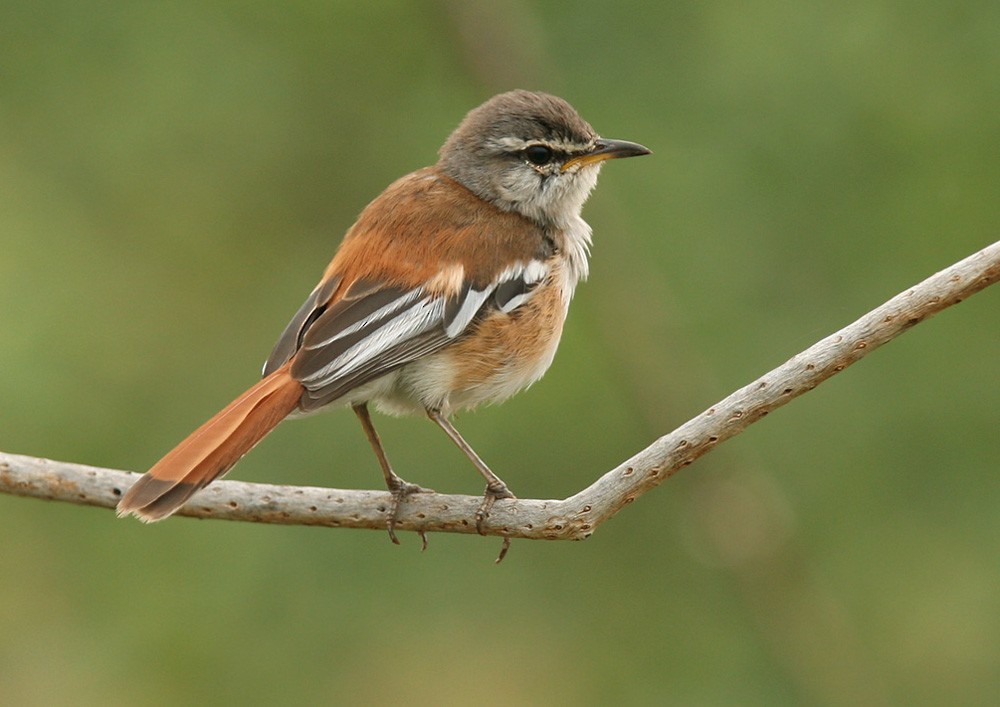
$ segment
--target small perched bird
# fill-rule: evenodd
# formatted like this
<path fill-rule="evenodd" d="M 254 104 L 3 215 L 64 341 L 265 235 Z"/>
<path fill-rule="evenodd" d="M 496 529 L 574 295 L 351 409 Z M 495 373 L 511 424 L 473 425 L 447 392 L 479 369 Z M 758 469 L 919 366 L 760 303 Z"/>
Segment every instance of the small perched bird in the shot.
<path fill-rule="evenodd" d="M 576 284 L 587 276 L 591 229 L 579 215 L 605 160 L 649 154 L 650 150 L 636 143 L 601 138 L 565 100 L 543 93 L 518 90 L 500 94 L 470 112 L 443 145 L 438 163 L 400 178 L 366 207 L 347 234 L 320 281 L 282 333 L 264 367 L 263 379 L 210 419 L 154 465 L 122 496 L 117 512 L 151 522 L 170 516 L 196 492 L 221 476 L 286 417 L 309 414 L 333 406 L 352 406 L 377 457 L 393 500 L 386 522 L 392 540 L 399 505 L 407 495 L 425 490 L 396 475 L 369 416 L 368 403 L 389 414 L 424 413 L 437 424 L 466 455 L 486 481 L 486 493 L 476 517 L 479 530 L 495 499 L 514 498 L 504 482 L 487 466 L 449 421 L 451 412 L 506 399 L 540 378 L 551 364 Z"/>

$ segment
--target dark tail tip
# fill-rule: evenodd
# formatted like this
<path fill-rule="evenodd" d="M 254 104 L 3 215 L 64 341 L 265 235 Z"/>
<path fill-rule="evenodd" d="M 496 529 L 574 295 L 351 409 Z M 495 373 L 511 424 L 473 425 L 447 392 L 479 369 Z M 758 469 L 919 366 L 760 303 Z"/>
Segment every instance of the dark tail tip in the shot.
<path fill-rule="evenodd" d="M 133 515 L 145 522 L 153 522 L 161 520 L 169 516 L 182 506 L 201 486 L 189 483 L 161 480 L 147 474 L 139 478 L 125 494 L 117 505 L 117 516 L 122 517 Z"/>

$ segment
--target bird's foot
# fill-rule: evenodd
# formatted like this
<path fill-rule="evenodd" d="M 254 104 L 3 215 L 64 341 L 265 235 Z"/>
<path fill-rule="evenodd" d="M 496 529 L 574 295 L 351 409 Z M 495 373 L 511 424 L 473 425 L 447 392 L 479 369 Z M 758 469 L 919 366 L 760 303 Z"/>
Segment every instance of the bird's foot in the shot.
<path fill-rule="evenodd" d="M 432 492 L 434 490 L 407 482 L 397 476 L 389 484 L 389 489 L 392 499 L 391 504 L 387 511 L 386 525 L 390 540 L 398 546 L 400 542 L 396 535 L 395 530 L 401 503 L 412 494 Z M 428 542 L 424 530 L 417 531 L 422 541 L 422 550 L 426 550 Z"/>
<path fill-rule="evenodd" d="M 485 535 L 484 523 L 495 501 L 503 499 L 516 499 L 516 497 L 507 487 L 502 481 L 500 483 L 488 485 L 484 494 L 483 500 L 475 515 L 477 532 L 482 535 Z M 503 541 L 501 549 L 495 562 L 500 563 L 506 555 L 510 547 L 511 539 L 507 536 L 503 536 Z"/>

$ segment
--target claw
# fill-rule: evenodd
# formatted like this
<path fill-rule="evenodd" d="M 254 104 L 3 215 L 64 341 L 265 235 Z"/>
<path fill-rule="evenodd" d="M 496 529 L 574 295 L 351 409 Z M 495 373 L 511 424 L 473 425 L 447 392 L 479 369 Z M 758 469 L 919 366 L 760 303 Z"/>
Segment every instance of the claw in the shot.
<path fill-rule="evenodd" d="M 498 556 L 495 561 L 495 565 L 501 563 L 506 556 L 511 544 L 511 540 L 509 536 L 503 536 L 503 542 Z"/>
<path fill-rule="evenodd" d="M 483 500 L 475 515 L 477 532 L 481 535 L 486 535 L 483 525 L 490 511 L 496 500 L 501 499 L 515 499 L 514 494 L 510 492 L 506 485 L 501 482 L 497 484 L 488 485 L 484 494 Z"/>
<path fill-rule="evenodd" d="M 516 498 L 502 482 L 498 484 L 492 484 L 488 485 L 484 494 L 483 500 L 475 515 L 477 532 L 481 535 L 485 535 L 484 523 L 490 511 L 496 500 L 501 499 L 514 499 Z M 504 559 L 508 552 L 511 542 L 510 537 L 505 535 L 503 541 L 499 554 L 495 561 L 497 565 Z"/>
<path fill-rule="evenodd" d="M 400 506 L 404 499 L 412 494 L 433 491 L 405 481 L 397 476 L 390 490 L 392 502 L 387 512 L 386 525 L 390 540 L 397 545 L 401 544 L 395 532 Z M 425 550 L 427 546 L 427 539 L 424 531 L 418 531 L 422 539 L 422 549 Z"/>

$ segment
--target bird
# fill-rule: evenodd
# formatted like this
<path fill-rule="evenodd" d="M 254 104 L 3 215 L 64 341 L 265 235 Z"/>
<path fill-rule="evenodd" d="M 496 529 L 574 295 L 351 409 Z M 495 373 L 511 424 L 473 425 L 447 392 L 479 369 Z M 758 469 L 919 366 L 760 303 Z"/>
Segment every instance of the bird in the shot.
<path fill-rule="evenodd" d="M 385 522 L 392 542 L 399 544 L 395 532 L 400 506 L 409 495 L 428 490 L 402 479 L 391 465 L 371 417 L 369 405 L 387 414 L 425 414 L 460 448 L 487 483 L 475 520 L 480 533 L 495 501 L 516 497 L 464 439 L 450 420 L 452 413 L 507 399 L 539 379 L 552 363 L 576 286 L 587 277 L 592 230 L 580 214 L 606 160 L 651 154 L 639 143 L 601 137 L 566 100 L 544 92 L 514 90 L 496 95 L 469 112 L 441 146 L 437 163 L 397 179 L 364 208 L 343 239 L 319 281 L 283 331 L 264 365 L 262 379 L 188 436 L 149 469 L 121 497 L 116 512 L 151 523 L 171 516 L 195 493 L 223 475 L 282 421 L 333 407 L 352 407 L 374 452 L 392 499 Z"/>

